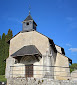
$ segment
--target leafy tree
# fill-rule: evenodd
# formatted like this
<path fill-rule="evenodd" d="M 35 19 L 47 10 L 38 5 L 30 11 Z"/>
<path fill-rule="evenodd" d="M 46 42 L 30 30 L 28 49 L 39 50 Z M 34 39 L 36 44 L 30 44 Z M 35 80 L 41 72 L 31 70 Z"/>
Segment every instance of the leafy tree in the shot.
<path fill-rule="evenodd" d="M 77 70 L 77 63 L 72 63 L 74 64 L 70 65 L 70 72 L 75 71 L 73 70 Z"/>

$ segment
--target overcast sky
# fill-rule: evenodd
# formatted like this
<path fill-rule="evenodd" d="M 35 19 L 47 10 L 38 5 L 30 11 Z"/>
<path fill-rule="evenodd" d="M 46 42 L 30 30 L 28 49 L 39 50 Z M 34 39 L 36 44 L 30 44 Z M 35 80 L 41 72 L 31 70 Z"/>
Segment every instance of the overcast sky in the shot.
<path fill-rule="evenodd" d="M 77 63 L 77 0 L 0 0 L 0 35 L 2 35 L 2 33 L 6 33 L 6 35 L 9 28 L 13 31 L 13 35 L 17 34 L 18 32 L 22 30 L 22 24 L 21 22 L 28 16 L 29 12 L 29 2 L 31 6 L 31 15 L 34 20 L 37 24 L 38 25 L 37 27 L 37 31 L 38 31 L 43 34 L 47 36 L 52 39 L 53 39 L 54 43 L 64 48 L 65 50 L 66 56 L 72 59 L 73 61 L 73 63 Z"/>

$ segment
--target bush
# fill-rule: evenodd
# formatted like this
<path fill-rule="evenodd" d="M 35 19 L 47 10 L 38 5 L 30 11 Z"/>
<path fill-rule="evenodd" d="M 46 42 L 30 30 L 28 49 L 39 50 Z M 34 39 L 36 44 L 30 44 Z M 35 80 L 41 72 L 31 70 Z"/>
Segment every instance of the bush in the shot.
<path fill-rule="evenodd" d="M 70 72 L 75 71 L 73 70 L 77 70 L 77 63 L 72 63 L 74 64 L 70 65 Z"/>

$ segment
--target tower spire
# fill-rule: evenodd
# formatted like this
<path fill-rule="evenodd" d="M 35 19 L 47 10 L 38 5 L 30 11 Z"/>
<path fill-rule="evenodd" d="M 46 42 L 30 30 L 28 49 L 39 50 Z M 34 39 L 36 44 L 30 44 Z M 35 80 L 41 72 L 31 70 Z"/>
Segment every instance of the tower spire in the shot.
<path fill-rule="evenodd" d="M 29 10 L 29 14 L 30 16 L 30 12 Z"/>
<path fill-rule="evenodd" d="M 29 14 L 30 16 L 31 5 L 30 4 L 30 0 L 29 1 Z"/>

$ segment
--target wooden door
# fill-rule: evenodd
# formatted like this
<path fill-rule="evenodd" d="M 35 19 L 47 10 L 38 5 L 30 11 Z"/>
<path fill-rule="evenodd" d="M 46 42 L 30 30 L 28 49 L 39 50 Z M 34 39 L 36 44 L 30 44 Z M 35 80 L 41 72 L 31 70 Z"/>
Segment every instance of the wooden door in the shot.
<path fill-rule="evenodd" d="M 33 77 L 33 64 L 25 66 L 25 74 L 26 78 L 29 77 Z"/>

